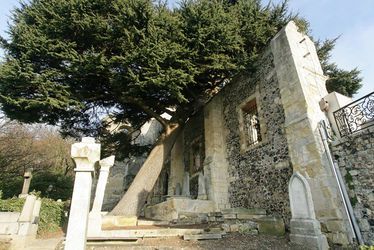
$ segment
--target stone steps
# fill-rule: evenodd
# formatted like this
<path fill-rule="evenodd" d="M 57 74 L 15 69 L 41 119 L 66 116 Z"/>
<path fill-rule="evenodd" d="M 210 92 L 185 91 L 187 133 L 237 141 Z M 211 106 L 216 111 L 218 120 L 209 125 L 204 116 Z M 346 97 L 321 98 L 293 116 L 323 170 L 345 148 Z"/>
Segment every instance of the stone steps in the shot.
<path fill-rule="evenodd" d="M 103 240 L 119 240 L 143 238 L 167 237 L 173 237 L 178 236 L 180 237 L 186 235 L 198 234 L 202 234 L 206 233 L 206 229 L 192 228 L 157 228 L 153 229 L 133 229 L 111 230 L 104 230 L 100 233 L 100 237 L 96 237 L 88 238 L 88 240 L 95 239 L 93 240 L 98 240 L 99 238 Z"/>
<path fill-rule="evenodd" d="M 223 234 L 221 233 L 204 233 L 206 234 L 202 234 L 184 235 L 183 238 L 185 240 L 202 240 L 217 239 L 221 239 Z"/>

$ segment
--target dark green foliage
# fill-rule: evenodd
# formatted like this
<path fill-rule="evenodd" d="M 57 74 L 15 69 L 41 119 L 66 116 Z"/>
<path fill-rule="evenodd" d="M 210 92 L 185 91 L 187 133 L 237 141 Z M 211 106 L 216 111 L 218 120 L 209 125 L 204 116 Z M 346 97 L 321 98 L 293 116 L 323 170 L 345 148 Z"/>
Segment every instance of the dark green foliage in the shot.
<path fill-rule="evenodd" d="M 67 176 L 60 174 L 45 172 L 39 172 L 33 176 L 30 187 L 30 190 L 34 190 L 40 192 L 42 197 L 47 197 L 56 200 L 60 199 L 64 201 L 70 199 L 71 199 L 73 187 L 73 179 L 71 176 Z"/>
<path fill-rule="evenodd" d="M 21 193 L 23 184 L 23 178 L 22 176 L 14 177 L 15 176 L 9 177 L 3 176 L 1 180 L 0 181 L 0 190 L 2 190 L 2 197 L 5 199 L 11 198 L 12 197 L 17 196 Z"/>
<path fill-rule="evenodd" d="M 66 176 L 62 174 L 58 173 L 44 172 L 39 172 L 34 174 L 31 182 L 30 189 L 40 193 L 41 196 L 51 198 L 55 200 L 59 199 L 63 200 L 67 200 L 71 198 L 73 186 L 73 178 L 70 176 Z M 18 196 L 21 192 L 23 184 L 23 176 L 8 178 L 4 180 L 0 180 L 0 189 L 3 193 L 3 198 L 10 198 L 14 196 Z M 49 188 L 51 184 L 53 187 Z"/>
<path fill-rule="evenodd" d="M 362 79 L 359 75 L 361 71 L 356 68 L 352 70 L 346 70 L 338 68 L 336 64 L 330 62 L 324 69 L 325 73 L 329 78 L 326 83 L 327 90 L 330 92 L 335 91 L 348 96 L 352 96 L 358 92 L 362 85 L 361 83 Z"/>
<path fill-rule="evenodd" d="M 38 230 L 38 234 L 42 234 L 48 232 L 54 232 L 58 230 L 62 227 L 63 227 L 66 222 L 66 218 L 64 216 L 64 203 L 62 202 L 58 202 L 52 199 L 44 198 L 42 198 L 42 203 L 40 213 L 40 218 Z"/>
<path fill-rule="evenodd" d="M 25 200 L 26 199 L 22 198 L 13 197 L 9 199 L 2 199 L 0 196 L 0 212 L 21 212 L 24 204 Z"/>
<path fill-rule="evenodd" d="M 329 78 L 326 83 L 326 87 L 329 92 L 335 91 L 340 93 L 351 97 L 360 89 L 362 85 L 361 83 L 362 79 L 359 75 L 360 75 L 360 71 L 356 68 L 351 70 L 346 70 L 338 68 L 338 66 L 330 61 L 331 52 L 333 49 L 338 38 L 333 39 L 328 39 L 322 42 L 317 40 L 317 52 L 319 57 L 321 61 L 321 65 L 324 72 Z"/>
<path fill-rule="evenodd" d="M 277 5 L 262 6 L 260 0 L 220 1 L 200 0 L 196 1 L 188 0 L 181 3 L 180 8 L 171 11 L 162 4 L 155 4 L 150 0 L 120 0 L 116 1 L 98 0 L 31 0 L 29 4 L 24 4 L 13 13 L 13 20 L 9 29 L 10 41 L 2 41 L 6 52 L 6 59 L 0 68 L 0 101 L 3 111 L 11 118 L 27 122 L 46 122 L 52 124 L 58 124 L 66 135 L 104 135 L 107 127 L 110 123 L 101 119 L 109 114 L 113 123 L 131 125 L 131 129 L 125 129 L 117 136 L 121 143 L 112 143 L 114 148 L 130 146 L 133 138 L 131 134 L 152 117 L 157 119 L 166 129 L 171 123 L 159 116 L 165 112 L 172 114 L 172 122 L 182 122 L 205 102 L 208 97 L 227 83 L 234 75 L 243 70 L 250 72 L 255 68 L 255 61 L 274 35 L 290 20 L 296 19 L 302 29 L 307 30 L 307 22 L 287 11 L 287 1 Z M 113 141 L 108 134 L 103 138 Z M 330 85 L 335 88 L 335 83 Z"/>

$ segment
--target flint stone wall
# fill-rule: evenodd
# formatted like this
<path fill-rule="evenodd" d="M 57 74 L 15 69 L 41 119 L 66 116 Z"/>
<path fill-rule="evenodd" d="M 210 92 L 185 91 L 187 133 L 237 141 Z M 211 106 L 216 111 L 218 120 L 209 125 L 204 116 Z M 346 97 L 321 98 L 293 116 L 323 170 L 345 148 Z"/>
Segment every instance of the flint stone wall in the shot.
<path fill-rule="evenodd" d="M 347 136 L 333 143 L 332 148 L 333 154 L 338 163 L 340 169 L 345 182 L 346 187 L 351 200 L 355 215 L 365 242 L 367 244 L 374 245 L 374 127 L 372 127 L 349 136 Z"/>
<path fill-rule="evenodd" d="M 236 79 L 223 89 L 223 94 L 224 118 L 227 131 L 226 138 L 230 180 L 229 189 L 229 199 L 232 207 L 259 208 L 264 208 L 269 215 L 282 216 L 288 226 L 291 217 L 288 193 L 288 183 L 293 172 L 289 155 L 287 142 L 284 129 L 285 117 L 283 108 L 281 102 L 281 98 L 271 52 L 267 51 L 260 62 L 257 72 L 249 76 L 242 76 Z M 257 102 L 259 120 L 260 120 L 263 137 L 261 142 L 248 150 L 241 152 L 239 122 L 237 108 L 250 96 L 257 93 Z"/>

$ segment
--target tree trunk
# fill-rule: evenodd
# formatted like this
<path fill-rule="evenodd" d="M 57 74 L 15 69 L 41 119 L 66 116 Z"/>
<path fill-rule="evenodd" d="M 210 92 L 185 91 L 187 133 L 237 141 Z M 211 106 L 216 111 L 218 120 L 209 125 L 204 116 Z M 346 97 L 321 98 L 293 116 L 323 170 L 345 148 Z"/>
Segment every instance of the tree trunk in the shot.
<path fill-rule="evenodd" d="M 141 210 L 144 205 L 149 194 L 152 190 L 162 170 L 164 162 L 170 153 L 177 137 L 181 130 L 180 126 L 176 125 L 175 127 L 167 129 L 163 136 L 152 150 L 137 174 L 129 188 L 125 194 L 116 206 L 109 214 L 114 215 L 139 216 Z"/>

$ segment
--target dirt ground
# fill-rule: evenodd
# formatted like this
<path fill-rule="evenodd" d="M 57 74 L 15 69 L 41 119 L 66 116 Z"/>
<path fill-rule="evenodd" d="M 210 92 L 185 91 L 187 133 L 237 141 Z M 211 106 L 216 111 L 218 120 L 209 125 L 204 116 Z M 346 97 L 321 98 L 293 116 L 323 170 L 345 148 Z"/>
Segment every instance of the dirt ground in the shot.
<path fill-rule="evenodd" d="M 270 250 L 278 250 L 299 249 L 296 247 L 291 245 L 286 237 L 280 237 L 261 235 L 245 235 L 237 233 L 225 235 L 223 239 L 213 240 L 185 241 L 181 238 L 177 237 L 153 238 L 140 239 L 135 243 L 129 243 L 125 245 L 114 244 L 109 247 L 109 246 L 92 245 L 88 247 L 89 250 L 114 249 L 112 250 L 123 249 L 165 250 L 178 249 L 182 249 L 186 250 L 195 249 L 218 250 L 220 249 L 231 250 L 249 250 L 253 249 Z"/>

